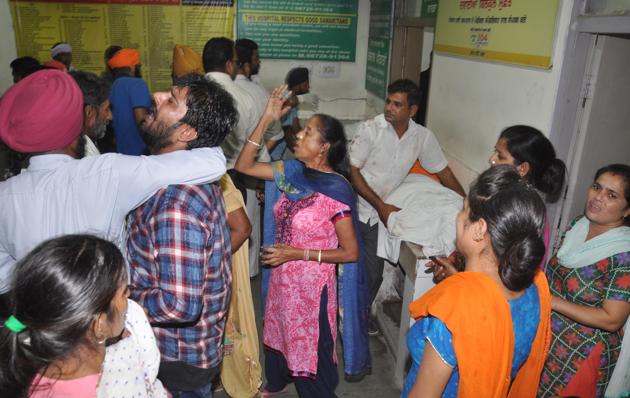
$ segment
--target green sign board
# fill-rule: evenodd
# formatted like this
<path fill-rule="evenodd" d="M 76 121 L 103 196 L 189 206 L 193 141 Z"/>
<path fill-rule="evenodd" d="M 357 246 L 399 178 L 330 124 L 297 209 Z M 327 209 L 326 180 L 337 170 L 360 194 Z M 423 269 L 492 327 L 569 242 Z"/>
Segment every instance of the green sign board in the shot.
<path fill-rule="evenodd" d="M 383 99 L 386 97 L 386 88 L 388 84 L 390 48 L 392 29 L 392 14 L 393 0 L 372 0 L 370 10 L 370 21 L 368 42 L 365 86 L 367 90 Z"/>
<path fill-rule="evenodd" d="M 237 4 L 237 37 L 252 39 L 258 43 L 261 58 L 355 62 L 358 0 L 239 0 Z"/>
<path fill-rule="evenodd" d="M 421 17 L 426 18 L 435 18 L 437 15 L 438 4 L 438 0 L 423 0 L 422 2 Z"/>

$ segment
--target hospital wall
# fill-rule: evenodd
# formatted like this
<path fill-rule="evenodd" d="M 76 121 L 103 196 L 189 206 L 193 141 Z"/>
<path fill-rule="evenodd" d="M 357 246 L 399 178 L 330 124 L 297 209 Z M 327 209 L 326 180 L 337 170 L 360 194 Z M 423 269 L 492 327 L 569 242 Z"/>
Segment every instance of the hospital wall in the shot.
<path fill-rule="evenodd" d="M 552 121 L 573 1 L 560 0 L 552 58 L 553 66 L 548 70 L 481 61 L 439 54 L 435 54 L 432 72 L 427 122 L 428 127 L 434 131 L 444 150 L 456 175 L 466 188 L 479 172 L 484 170 L 499 132 L 509 124 L 526 123 L 538 128 L 548 136 Z M 321 98 L 317 112 L 328 113 L 344 120 L 360 120 L 382 111 L 383 101 L 365 90 L 365 69 L 369 24 L 370 0 L 359 0 L 356 59 L 353 63 L 331 63 L 336 74 L 328 77 L 321 75 L 323 63 L 306 62 L 312 69 L 311 90 Z M 0 0 L 0 36 L 8 39 L 0 41 L 0 94 L 13 83 L 8 64 L 17 56 L 8 0 Z M 263 60 L 261 78 L 265 86 L 270 88 L 283 82 L 286 72 L 292 67 L 305 63 L 291 60 Z M 428 30 L 426 35 L 424 60 L 426 64 L 432 32 Z M 301 113 L 301 117 L 307 116 L 314 111 L 307 109 Z"/>
<path fill-rule="evenodd" d="M 436 135 L 456 175 L 466 189 L 479 173 L 488 167 L 488 161 L 500 131 L 507 126 L 517 124 L 529 124 L 541 130 L 545 135 L 549 136 L 554 112 L 573 4 L 572 0 L 560 0 L 552 58 L 553 65 L 549 70 L 481 61 L 472 59 L 438 54 L 434 55 L 428 110 L 427 125 Z"/>
<path fill-rule="evenodd" d="M 375 112 L 368 105 L 368 95 L 365 89 L 365 67 L 367 56 L 367 47 L 369 23 L 370 0 L 359 0 L 356 55 L 355 62 L 336 63 L 303 62 L 287 60 L 263 60 L 261 72 L 261 78 L 265 86 L 271 88 L 282 83 L 288 70 L 293 66 L 305 64 L 312 70 L 312 83 L 313 92 L 317 93 L 321 99 L 318 111 L 331 114 L 343 119 L 357 120 Z M 12 83 L 12 78 L 9 64 L 17 55 L 15 44 L 13 25 L 8 0 L 0 0 L 0 36 L 7 40 L 0 40 L 0 93 L 4 92 Z M 321 73 L 324 66 L 331 66 L 335 74 L 327 77 Z M 378 111 L 383 106 L 380 100 L 369 95 L 369 103 L 376 102 Z M 308 110 L 302 116 L 308 116 Z"/>
<path fill-rule="evenodd" d="M 11 16 L 9 5 L 9 0 L 0 0 L 0 38 L 3 38 L 0 41 L 0 95 L 13 83 L 11 71 L 9 65 L 11 61 L 17 57 L 17 52 L 15 44 L 15 37 L 13 27 L 13 22 Z"/>

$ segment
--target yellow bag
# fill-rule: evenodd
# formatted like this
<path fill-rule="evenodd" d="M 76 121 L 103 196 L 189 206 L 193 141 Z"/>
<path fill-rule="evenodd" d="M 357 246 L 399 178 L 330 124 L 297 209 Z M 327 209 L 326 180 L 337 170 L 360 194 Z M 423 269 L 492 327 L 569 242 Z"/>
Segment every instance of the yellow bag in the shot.
<path fill-rule="evenodd" d="M 224 355 L 220 373 L 222 385 L 228 395 L 234 398 L 251 398 L 257 396 L 262 383 L 261 368 L 259 361 L 259 342 L 254 312 L 249 275 L 248 241 L 246 241 L 232 257 L 232 288 L 231 299 L 226 322 L 224 341 Z M 246 209 L 241 194 L 236 188 L 227 174 L 220 181 L 222 191 L 228 214 L 240 208 Z"/>

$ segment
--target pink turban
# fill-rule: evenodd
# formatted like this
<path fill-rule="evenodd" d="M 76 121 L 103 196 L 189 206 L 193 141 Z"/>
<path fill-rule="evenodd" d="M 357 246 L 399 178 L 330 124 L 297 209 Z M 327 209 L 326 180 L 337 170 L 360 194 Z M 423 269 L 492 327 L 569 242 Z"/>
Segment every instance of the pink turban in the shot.
<path fill-rule="evenodd" d="M 0 100 L 0 139 L 11 148 L 19 152 L 30 153 L 35 153 L 61 149 L 69 145 L 81 132 L 83 121 L 83 95 L 77 84 L 69 74 L 56 70 L 43 70 L 28 76 L 9 88 Z"/>

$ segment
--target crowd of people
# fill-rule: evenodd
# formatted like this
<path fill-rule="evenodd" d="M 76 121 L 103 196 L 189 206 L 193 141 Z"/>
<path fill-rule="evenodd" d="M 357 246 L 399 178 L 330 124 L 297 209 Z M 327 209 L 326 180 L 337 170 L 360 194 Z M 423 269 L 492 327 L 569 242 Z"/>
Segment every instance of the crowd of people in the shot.
<path fill-rule="evenodd" d="M 378 226 L 400 210 L 386 200 L 410 172 L 423 172 L 463 197 L 463 207 L 456 220 L 456 252 L 428 263 L 437 285 L 408 307 L 415 321 L 407 336 L 411 364 L 401 396 L 410 397 L 620 397 L 630 393 L 630 343 L 622 334 L 630 312 L 630 165 L 610 164 L 596 171 L 583 214 L 573 220 L 554 251 L 546 204 L 557 202 L 564 191 L 568 172 L 547 137 L 532 126 L 514 125 L 502 130 L 486 169 L 465 193 L 431 131 L 413 120 L 420 107 L 420 89 L 406 78 L 389 84 L 383 113 L 362 123 L 349 141 L 340 120 L 320 112 L 301 122 L 297 109 L 305 102 L 317 105 L 317 96 L 310 94 L 309 69 L 299 67 L 288 71 L 285 83 L 268 92 L 257 78 L 261 63 L 256 42 L 246 39 L 211 38 L 199 54 L 185 44 L 173 47 L 172 88 L 151 94 L 142 76 L 139 49 L 110 46 L 104 52 L 106 67 L 101 76 L 74 69 L 70 43 L 55 43 L 48 62 L 22 56 L 11 63 L 15 83 L 0 98 L 0 141 L 10 149 L 10 163 L 0 190 L 0 397 L 211 397 L 219 383 L 231 397 L 276 396 L 293 383 L 300 397 L 334 398 L 341 366 L 347 382 L 360 382 L 373 371 L 368 338 L 380 330 L 370 309 L 383 280 L 385 261 L 377 256 Z M 259 363 L 260 351 L 250 278 L 262 271 L 263 364 Z"/>

